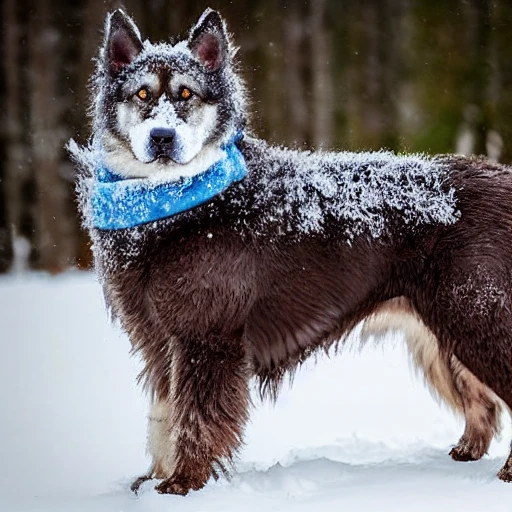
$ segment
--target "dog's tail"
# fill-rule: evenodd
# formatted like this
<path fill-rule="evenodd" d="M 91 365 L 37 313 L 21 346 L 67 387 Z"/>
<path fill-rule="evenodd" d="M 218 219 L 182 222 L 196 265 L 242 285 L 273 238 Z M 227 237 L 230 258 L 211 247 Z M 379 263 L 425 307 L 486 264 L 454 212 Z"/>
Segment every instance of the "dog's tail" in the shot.
<path fill-rule="evenodd" d="M 457 388 L 457 379 L 461 377 L 493 393 L 471 373 L 454 355 L 444 354 L 440 349 L 438 341 L 433 332 L 424 324 L 419 316 L 405 297 L 399 297 L 385 302 L 370 316 L 365 319 L 361 334 L 363 344 L 373 337 L 378 340 L 391 331 L 403 332 L 413 366 L 417 371 L 422 373 L 430 391 L 435 397 L 446 404 L 457 413 L 464 414 L 464 404 L 461 394 Z"/>

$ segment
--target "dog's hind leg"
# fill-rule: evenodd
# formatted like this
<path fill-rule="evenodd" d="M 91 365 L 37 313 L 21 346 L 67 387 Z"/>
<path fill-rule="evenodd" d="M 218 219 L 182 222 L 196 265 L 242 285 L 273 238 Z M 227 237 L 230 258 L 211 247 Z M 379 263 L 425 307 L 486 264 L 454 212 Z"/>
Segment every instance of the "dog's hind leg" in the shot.
<path fill-rule="evenodd" d="M 436 331 L 442 344 L 446 344 L 462 363 L 466 365 L 477 378 L 487 386 L 511 409 L 512 405 L 512 297 L 510 292 L 512 284 L 512 276 L 508 268 L 504 268 L 499 247 L 493 247 L 486 236 L 481 245 L 463 249 L 469 255 L 464 258 L 454 253 L 449 257 L 456 265 L 444 268 L 442 273 L 438 274 L 434 291 L 424 310 L 426 320 Z M 498 475 L 503 481 L 512 481 L 512 453 Z M 482 253 L 486 255 L 493 254 L 479 264 L 474 255 Z M 487 412 L 491 422 L 497 413 L 491 405 Z M 509 235 L 504 235 L 503 239 L 507 245 L 508 252 Z M 482 410 L 481 402 L 478 409 Z M 481 419 L 482 425 L 486 421 Z"/>
<path fill-rule="evenodd" d="M 497 476 L 503 481 L 508 483 L 512 482 L 512 445 L 511 447 L 511 451 L 507 460 L 504 465 L 498 473 Z"/>
<path fill-rule="evenodd" d="M 456 357 L 452 356 L 450 361 L 456 388 L 459 392 L 463 402 L 466 422 L 465 430 L 457 445 L 450 452 L 450 456 L 457 461 L 467 461 L 478 460 L 486 453 L 493 438 L 500 430 L 500 421 L 502 408 L 500 400 L 490 388 L 486 386 L 459 361 Z"/>
<path fill-rule="evenodd" d="M 247 420 L 250 401 L 249 388 L 249 371 L 243 341 L 240 336 L 214 336 L 204 341 L 189 340 L 177 343 L 173 353 L 173 373 L 171 391 L 171 417 L 169 423 L 172 427 L 172 466 L 161 467 L 165 478 L 155 489 L 161 493 L 185 495 L 191 490 L 197 490 L 203 487 L 211 476 L 216 477 L 219 469 L 224 472 L 224 462 L 230 462 L 241 445 L 241 439 L 244 427 Z M 161 460 L 157 453 L 156 461 Z"/>
<path fill-rule="evenodd" d="M 457 413 L 465 417 L 466 425 L 463 435 L 456 446 L 449 452 L 453 459 L 459 461 L 477 460 L 487 452 L 490 443 L 500 427 L 501 402 L 491 389 L 478 380 L 456 357 L 443 354 L 440 349 L 438 340 L 422 321 L 407 299 L 400 297 L 383 303 L 364 323 L 362 333 L 363 342 L 371 336 L 380 338 L 391 330 L 403 332 L 412 362 L 415 368 L 422 372 L 426 382 L 432 393 Z"/>

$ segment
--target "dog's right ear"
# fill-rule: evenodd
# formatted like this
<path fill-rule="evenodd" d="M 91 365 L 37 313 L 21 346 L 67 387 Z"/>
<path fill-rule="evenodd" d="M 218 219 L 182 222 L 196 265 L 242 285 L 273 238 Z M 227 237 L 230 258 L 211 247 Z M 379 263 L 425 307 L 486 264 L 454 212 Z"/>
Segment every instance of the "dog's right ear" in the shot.
<path fill-rule="evenodd" d="M 224 64 L 229 54 L 229 47 L 225 24 L 219 13 L 207 7 L 196 24 L 191 30 L 189 35 L 188 44 L 194 56 L 203 66 L 210 71 L 216 71 Z"/>
<path fill-rule="evenodd" d="M 106 22 L 105 37 L 103 51 L 103 58 L 104 64 L 111 75 L 113 76 L 119 73 L 124 67 L 132 62 L 142 50 L 143 46 L 139 30 L 132 19 L 120 8 L 108 15 Z"/>

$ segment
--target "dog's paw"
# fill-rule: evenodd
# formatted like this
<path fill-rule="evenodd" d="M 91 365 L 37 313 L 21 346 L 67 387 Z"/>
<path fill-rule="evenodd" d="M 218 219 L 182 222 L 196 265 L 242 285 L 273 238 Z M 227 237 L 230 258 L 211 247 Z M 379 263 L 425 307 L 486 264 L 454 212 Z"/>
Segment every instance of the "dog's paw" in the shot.
<path fill-rule="evenodd" d="M 147 474 L 149 475 L 143 475 L 138 478 L 134 481 L 130 487 L 131 491 L 132 491 L 136 494 L 138 494 L 139 489 L 142 484 L 147 481 L 153 479 L 152 474 Z"/>
<path fill-rule="evenodd" d="M 156 491 L 162 494 L 172 494 L 184 496 L 187 495 L 190 490 L 198 490 L 204 487 L 207 478 L 203 479 L 199 478 L 174 476 L 175 477 L 167 478 L 155 487 Z"/>
<path fill-rule="evenodd" d="M 465 462 L 480 460 L 486 452 L 488 447 L 487 439 L 483 436 L 474 436 L 471 438 L 465 436 L 462 436 L 457 445 L 453 447 L 449 454 L 453 460 Z"/>
<path fill-rule="evenodd" d="M 512 482 L 512 467 L 508 464 L 506 464 L 498 473 L 497 475 L 499 479 L 503 481 L 508 483 Z"/>
<path fill-rule="evenodd" d="M 466 462 L 471 461 L 475 461 L 480 459 L 482 455 L 479 456 L 473 453 L 471 449 L 466 445 L 460 444 L 451 449 L 449 454 L 455 462 L 456 461 Z"/>
<path fill-rule="evenodd" d="M 179 482 L 173 479 L 166 479 L 156 486 L 155 485 L 155 489 L 158 493 L 163 494 L 171 494 L 184 496 L 188 494 L 190 487 L 186 486 Z"/>

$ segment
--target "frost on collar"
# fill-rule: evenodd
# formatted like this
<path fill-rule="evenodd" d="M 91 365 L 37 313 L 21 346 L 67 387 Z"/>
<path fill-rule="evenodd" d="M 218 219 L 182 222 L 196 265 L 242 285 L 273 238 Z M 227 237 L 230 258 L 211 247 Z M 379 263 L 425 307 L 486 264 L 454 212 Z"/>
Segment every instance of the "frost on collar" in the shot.
<path fill-rule="evenodd" d="M 227 189 L 230 185 L 243 179 L 247 173 L 247 167 L 243 157 L 235 142 L 241 139 L 240 135 L 231 142 L 224 146 L 225 156 L 200 174 L 185 178 L 177 182 L 153 182 L 149 179 L 124 179 L 102 166 L 96 170 L 91 199 L 91 216 L 92 226 L 99 229 L 112 230 L 130 228 L 150 222 L 166 218 L 191 209 L 210 200 Z"/>

